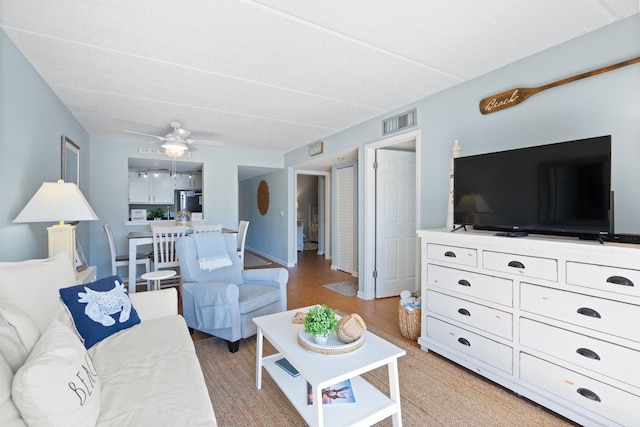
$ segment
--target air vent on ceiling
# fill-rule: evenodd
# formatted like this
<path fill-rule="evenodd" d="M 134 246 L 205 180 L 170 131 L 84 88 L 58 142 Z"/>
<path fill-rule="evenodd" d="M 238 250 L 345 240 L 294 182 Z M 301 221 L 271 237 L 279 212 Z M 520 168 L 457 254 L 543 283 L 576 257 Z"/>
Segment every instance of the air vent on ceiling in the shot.
<path fill-rule="evenodd" d="M 393 133 L 409 127 L 415 126 L 417 123 L 417 113 L 416 108 L 412 110 L 408 111 L 390 118 L 383 120 L 382 127 L 383 135 L 385 135 Z"/>

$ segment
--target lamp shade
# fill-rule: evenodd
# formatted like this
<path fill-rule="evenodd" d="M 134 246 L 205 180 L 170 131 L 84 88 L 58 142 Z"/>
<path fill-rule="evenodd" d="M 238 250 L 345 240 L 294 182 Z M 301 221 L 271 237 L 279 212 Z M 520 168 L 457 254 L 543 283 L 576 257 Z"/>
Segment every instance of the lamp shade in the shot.
<path fill-rule="evenodd" d="M 14 220 L 13 223 L 50 222 L 97 220 L 99 219 L 75 183 L 65 183 L 61 180 L 58 182 L 44 182 L 40 188 Z"/>

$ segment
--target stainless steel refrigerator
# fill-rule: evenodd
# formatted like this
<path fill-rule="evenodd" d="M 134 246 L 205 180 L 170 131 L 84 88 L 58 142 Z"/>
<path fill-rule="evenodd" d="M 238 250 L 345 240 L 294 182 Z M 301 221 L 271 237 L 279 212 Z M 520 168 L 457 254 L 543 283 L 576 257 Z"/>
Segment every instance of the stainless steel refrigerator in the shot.
<path fill-rule="evenodd" d="M 203 204 L 202 192 L 197 190 L 178 190 L 175 197 L 176 203 L 176 211 L 189 211 L 192 213 L 203 213 L 202 202 Z"/>

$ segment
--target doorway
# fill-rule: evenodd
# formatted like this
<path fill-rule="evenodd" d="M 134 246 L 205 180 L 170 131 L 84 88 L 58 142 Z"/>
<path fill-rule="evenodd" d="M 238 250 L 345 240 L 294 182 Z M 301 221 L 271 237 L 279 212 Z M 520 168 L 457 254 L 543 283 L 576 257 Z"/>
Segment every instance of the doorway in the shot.
<path fill-rule="evenodd" d="M 366 168 L 364 175 L 364 204 L 363 269 L 362 289 L 359 295 L 364 299 L 376 299 L 377 280 L 376 276 L 379 263 L 376 247 L 377 236 L 376 229 L 376 203 L 378 190 L 376 186 L 376 173 L 374 167 Z M 415 151 L 415 195 L 420 194 L 420 131 L 416 130 L 369 144 L 365 148 L 365 165 L 374 165 L 376 158 L 376 150 L 384 148 L 391 148 Z M 413 287 L 409 287 L 408 290 L 414 291 L 418 285 L 417 280 L 420 276 L 419 268 L 420 268 L 417 238 L 413 248 L 413 260 L 408 263 L 409 267 L 414 266 L 414 280 Z M 413 218 L 420 218 L 420 205 L 414 203 L 415 214 Z"/>
<path fill-rule="evenodd" d="M 326 259 L 330 259 L 331 246 L 329 212 L 330 203 L 329 176 L 328 172 L 308 170 L 295 170 L 295 197 L 295 241 L 296 253 L 305 251 L 312 252 L 318 255 L 324 255 Z"/>

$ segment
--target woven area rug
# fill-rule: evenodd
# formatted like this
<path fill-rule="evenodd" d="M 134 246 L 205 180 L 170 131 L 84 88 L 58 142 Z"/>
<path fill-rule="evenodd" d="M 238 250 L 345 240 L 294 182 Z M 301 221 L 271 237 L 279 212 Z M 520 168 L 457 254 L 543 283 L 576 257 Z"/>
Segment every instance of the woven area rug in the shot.
<path fill-rule="evenodd" d="M 424 351 L 369 327 L 372 332 L 406 350 L 407 354 L 398 360 L 400 384 L 402 420 L 404 426 L 515 426 L 568 426 L 573 425 L 565 420 L 497 385 L 432 353 Z M 238 353 L 229 353 L 227 344 L 223 339 L 212 338 L 194 342 L 219 426 L 305 426 L 305 422 L 267 373 L 263 371 L 262 390 L 257 390 L 255 386 L 255 365 L 256 341 L 255 336 L 241 341 Z M 384 366 L 361 376 L 383 392 L 388 394 L 388 370 Z M 265 340 L 265 355 L 276 353 L 273 347 Z M 391 418 L 379 422 L 376 426 L 391 426 Z M 367 351 L 365 346 L 359 351 Z"/>
<path fill-rule="evenodd" d="M 358 280 L 352 280 L 350 281 L 346 281 L 326 284 L 322 286 L 346 296 L 354 296 L 357 294 L 358 286 Z"/>

